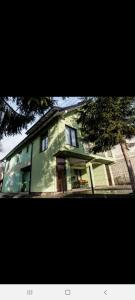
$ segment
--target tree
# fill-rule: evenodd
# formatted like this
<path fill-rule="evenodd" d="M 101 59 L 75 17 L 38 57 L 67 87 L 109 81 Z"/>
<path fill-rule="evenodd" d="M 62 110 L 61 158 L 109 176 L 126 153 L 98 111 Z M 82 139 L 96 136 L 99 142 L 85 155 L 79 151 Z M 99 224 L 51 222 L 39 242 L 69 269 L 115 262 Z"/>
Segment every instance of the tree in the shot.
<path fill-rule="evenodd" d="M 44 115 L 45 111 L 53 106 L 55 102 L 53 98 L 54 97 L 41 97 L 37 96 L 33 97 L 28 96 L 24 96 L 22 97 L 10 97 L 0 97 L 0 140 L 2 139 L 3 135 L 13 135 L 19 133 L 20 133 L 23 128 L 27 128 L 27 126 L 31 121 L 32 123 L 37 115 L 41 116 Z M 10 105 L 10 101 L 11 102 L 16 105 L 17 109 L 16 110 Z"/>
<path fill-rule="evenodd" d="M 51 108 L 55 105 L 55 101 L 54 98 L 56 97 L 47 97 L 33 96 L 35 97 L 28 96 L 24 96 L 20 97 L 19 96 L 15 97 L 0 97 L 0 140 L 2 139 L 3 135 L 13 135 L 19 133 L 20 133 L 23 128 L 27 129 L 28 124 L 29 124 L 34 121 L 37 115 L 39 116 L 43 116 L 46 111 Z M 84 100 L 85 97 L 79 97 L 80 99 Z M 70 97 L 61 97 L 63 98 L 63 100 Z"/>
<path fill-rule="evenodd" d="M 135 192 L 135 177 L 134 173 L 130 159 L 128 155 L 128 148 L 127 144 L 126 139 L 131 139 L 135 134 L 135 97 L 100 97 L 88 98 L 86 103 L 80 110 L 80 114 L 79 118 L 78 123 L 81 123 L 82 138 L 84 142 L 90 143 L 90 152 L 96 153 L 109 150 L 114 146 L 120 143 L 121 147 L 125 160 L 129 174 L 130 179 L 133 192 Z"/>

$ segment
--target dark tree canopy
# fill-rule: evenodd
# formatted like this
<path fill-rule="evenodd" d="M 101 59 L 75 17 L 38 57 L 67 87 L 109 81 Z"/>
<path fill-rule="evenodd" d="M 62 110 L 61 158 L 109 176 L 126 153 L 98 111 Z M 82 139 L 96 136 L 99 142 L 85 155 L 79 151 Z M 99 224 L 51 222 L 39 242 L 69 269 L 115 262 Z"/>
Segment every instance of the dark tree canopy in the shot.
<path fill-rule="evenodd" d="M 128 138 L 129 139 L 135 136 L 135 108 L 134 104 L 135 102 L 134 97 L 129 97 L 96 97 L 88 99 L 88 103 L 80 109 L 80 114 L 79 123 L 81 123 L 81 128 L 83 139 L 86 142 L 92 143 L 91 150 L 95 153 L 103 151 L 110 150 L 111 148 L 119 143 L 125 142 L 125 139 Z"/>
<path fill-rule="evenodd" d="M 32 97 L 26 96 L 22 96 L 24 97 L 12 97 L 12 103 L 16 104 L 17 110 L 14 110 L 10 104 L 11 100 L 11 97 L 0 97 L 0 139 L 5 135 L 13 135 L 19 133 L 20 133 L 23 128 L 27 128 L 27 126 L 31 121 L 32 123 L 37 115 L 42 116 L 45 112 L 45 111 L 53 106 L 55 102 L 53 98 L 51 97 L 42 97 L 36 96 Z"/>
<path fill-rule="evenodd" d="M 14 135 L 21 132 L 22 129 L 27 129 L 28 124 L 29 124 L 35 120 L 36 116 L 43 116 L 48 109 L 52 108 L 55 104 L 55 102 L 54 97 L 46 96 L 48 97 L 32 96 L 20 96 L 14 97 L 16 96 L 12 97 L 0 97 L 0 139 L 5 135 Z M 62 97 L 64 101 L 64 99 L 70 97 Z M 14 107 L 18 108 L 15 111 Z M 11 105 L 16 104 L 13 106 Z"/>

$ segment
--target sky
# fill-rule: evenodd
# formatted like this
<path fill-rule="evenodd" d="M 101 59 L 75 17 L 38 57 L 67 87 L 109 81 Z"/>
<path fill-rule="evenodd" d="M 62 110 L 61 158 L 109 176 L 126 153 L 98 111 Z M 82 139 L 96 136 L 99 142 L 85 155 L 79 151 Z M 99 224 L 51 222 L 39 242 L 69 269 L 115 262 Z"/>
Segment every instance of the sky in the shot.
<path fill-rule="evenodd" d="M 21 134 L 16 134 L 18 135 L 8 137 L 4 137 L 1 141 L 2 147 L 2 152 L 0 152 L 0 159 L 1 159 L 6 155 L 18 144 L 27 136 L 25 133 L 29 128 L 33 126 L 33 124 L 37 122 L 39 118 L 38 116 L 35 121 L 36 122 L 31 123 L 30 126 L 28 126 L 27 130 L 22 130 Z M 70 97 L 63 100 L 62 97 L 55 97 L 56 102 L 55 105 L 60 107 L 69 106 L 78 103 L 80 101 L 79 97 Z M 15 104 L 12 104 L 12 100 L 10 103 L 14 109 L 16 108 Z"/>

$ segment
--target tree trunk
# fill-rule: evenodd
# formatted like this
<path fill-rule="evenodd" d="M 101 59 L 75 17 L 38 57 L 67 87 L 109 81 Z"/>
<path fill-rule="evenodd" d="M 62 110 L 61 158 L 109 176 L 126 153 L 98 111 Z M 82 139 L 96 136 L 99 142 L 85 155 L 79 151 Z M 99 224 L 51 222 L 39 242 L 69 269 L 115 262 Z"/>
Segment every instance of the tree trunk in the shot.
<path fill-rule="evenodd" d="M 124 156 L 128 171 L 131 184 L 132 190 L 135 194 L 135 176 L 131 162 L 131 161 L 128 154 L 127 149 L 126 143 L 121 143 L 120 146 L 121 144 L 121 148 Z"/>

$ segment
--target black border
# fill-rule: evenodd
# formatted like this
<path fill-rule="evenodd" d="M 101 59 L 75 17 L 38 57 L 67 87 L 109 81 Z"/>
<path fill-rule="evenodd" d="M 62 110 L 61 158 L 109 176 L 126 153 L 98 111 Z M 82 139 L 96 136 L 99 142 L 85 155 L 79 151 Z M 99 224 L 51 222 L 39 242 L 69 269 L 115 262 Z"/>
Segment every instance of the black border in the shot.
<path fill-rule="evenodd" d="M 134 270 L 135 266 L 134 255 L 135 251 L 134 240 L 134 214 L 135 208 L 134 197 L 127 200 L 124 196 L 111 199 L 100 198 L 95 200 L 95 197 L 88 199 L 71 198 L 59 199 L 43 199 L 36 198 L 8 199 L 4 198 L 0 200 L 0 206 L 1 216 L 0 220 L 1 236 L 1 247 L 0 252 L 1 262 L 0 283 L 25 283 L 60 284 L 64 283 L 93 284 L 111 283 L 124 284 L 135 283 L 135 277 Z"/>

